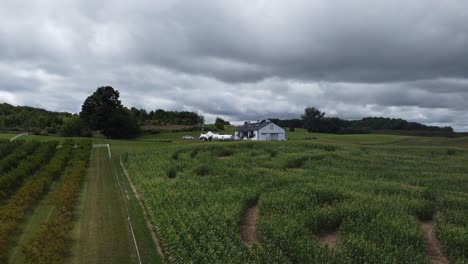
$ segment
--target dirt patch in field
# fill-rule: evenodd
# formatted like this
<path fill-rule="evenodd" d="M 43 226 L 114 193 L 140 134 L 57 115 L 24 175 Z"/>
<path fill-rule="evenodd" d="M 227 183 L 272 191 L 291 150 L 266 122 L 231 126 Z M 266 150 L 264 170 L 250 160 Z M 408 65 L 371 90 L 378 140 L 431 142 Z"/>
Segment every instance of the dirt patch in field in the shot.
<path fill-rule="evenodd" d="M 156 235 L 155 229 L 154 228 L 149 219 L 149 217 L 145 207 L 144 206 L 141 200 L 141 196 L 138 191 L 133 184 L 129 175 L 122 161 L 122 159 L 120 156 L 120 164 L 124 173 L 125 174 L 133 192 L 139 204 L 142 209 L 145 221 L 147 226 L 149 230 L 154 244 L 158 253 L 161 257 L 164 263 L 165 256 L 164 252 Z"/>
<path fill-rule="evenodd" d="M 340 234 L 338 230 L 332 230 L 334 231 L 324 232 L 317 235 L 318 240 L 322 246 L 324 246 L 330 248 L 334 248 L 336 247 L 338 243 L 340 238 Z"/>
<path fill-rule="evenodd" d="M 232 156 L 220 156 L 222 157 L 218 157 L 218 159 L 223 160 L 228 160 L 232 159 Z"/>
<path fill-rule="evenodd" d="M 258 219 L 259 213 L 258 201 L 255 201 L 253 204 L 248 207 L 245 211 L 241 222 L 240 231 L 241 238 L 245 245 L 249 246 L 249 247 L 256 243 L 257 242 L 256 233 L 256 223 Z"/>
<path fill-rule="evenodd" d="M 440 247 L 437 239 L 435 233 L 434 225 L 433 221 L 422 221 L 421 224 L 423 230 L 424 238 L 424 244 L 426 256 L 427 256 L 431 259 L 431 263 L 436 264 L 445 264 L 449 263 L 447 259 L 443 254 Z"/>

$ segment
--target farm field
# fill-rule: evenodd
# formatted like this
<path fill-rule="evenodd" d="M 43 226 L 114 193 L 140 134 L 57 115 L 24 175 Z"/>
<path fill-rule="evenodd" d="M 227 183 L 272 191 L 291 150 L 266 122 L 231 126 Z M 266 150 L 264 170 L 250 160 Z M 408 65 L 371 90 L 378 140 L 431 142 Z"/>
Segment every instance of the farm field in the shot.
<path fill-rule="evenodd" d="M 0 133 L 0 139 L 4 140 L 8 140 L 14 137 L 15 135 L 16 137 L 16 134 L 6 133 Z"/>
<path fill-rule="evenodd" d="M 457 139 L 377 135 L 347 135 L 313 134 L 300 130 L 289 134 L 291 140 L 280 142 L 215 142 L 183 141 L 178 133 L 153 135 L 152 139 L 145 138 L 133 141 L 96 139 L 92 142 L 111 144 L 112 160 L 106 148 L 77 148 L 88 154 L 78 155 L 71 146 L 76 144 L 90 147 L 90 141 L 41 136 L 27 136 L 15 142 L 0 141 L 0 169 L 7 171 L 26 163 L 38 174 L 58 156 L 62 157 L 61 165 L 39 194 L 33 193 L 37 199 L 22 208 L 23 215 L 5 224 L 13 199 L 33 177 L 24 176 L 1 190 L 0 225 L 2 263 L 36 263 L 38 258 L 57 253 L 58 263 L 140 263 L 161 263 L 161 254 L 166 262 L 301 263 L 429 263 L 438 260 L 442 263 L 465 263 L 467 258 L 468 223 L 465 218 L 468 208 L 468 174 L 466 137 Z M 77 176 L 82 183 L 69 207 L 57 203 L 57 197 Z M 66 221 L 65 235 L 46 241 L 43 236 L 57 225 L 58 221 Z M 61 239 L 68 241 L 57 250 L 49 251 L 47 246 Z M 59 209 L 63 206 L 73 211 L 72 222 Z M 40 156 L 49 162 L 31 162 Z M 132 221 L 133 235 L 129 226 L 128 216 Z M 133 190 L 127 175 L 135 186 Z"/>
<path fill-rule="evenodd" d="M 442 144 L 437 138 L 433 147 L 429 138 L 419 144 L 411 137 L 376 135 L 351 135 L 347 136 L 307 134 L 315 139 L 274 142 L 213 142 L 209 143 L 185 142 L 142 144 L 121 142 L 124 164 L 141 195 L 162 246 L 165 257 L 169 262 L 299 263 L 427 263 L 436 261 L 462 263 L 468 259 L 468 184 L 468 150 L 450 139 Z"/>
<path fill-rule="evenodd" d="M 79 191 L 79 182 L 85 171 L 89 157 L 90 143 L 66 140 L 60 144 L 56 141 L 41 142 L 35 141 L 1 141 L 0 150 L 2 158 L 0 162 L 0 187 L 1 191 L 0 210 L 0 260 L 4 263 L 43 263 L 64 257 L 66 236 L 73 222 L 72 214 L 75 206 L 75 198 Z"/>
<path fill-rule="evenodd" d="M 119 165 L 114 167 L 114 161 L 109 158 L 107 148 L 91 148 L 91 140 L 87 140 L 42 136 L 25 136 L 10 143 L 9 138 L 16 136 L 1 134 L 4 139 L 0 141 L 0 263 L 140 263 L 159 263 L 160 259 L 153 244 L 141 211 L 140 207 Z M 132 217 L 135 239 L 138 243 L 140 259 L 136 254 L 135 243 L 128 224 L 128 216 Z M 127 196 L 127 214 L 122 198 Z M 121 180 L 122 194 L 115 177 Z"/>

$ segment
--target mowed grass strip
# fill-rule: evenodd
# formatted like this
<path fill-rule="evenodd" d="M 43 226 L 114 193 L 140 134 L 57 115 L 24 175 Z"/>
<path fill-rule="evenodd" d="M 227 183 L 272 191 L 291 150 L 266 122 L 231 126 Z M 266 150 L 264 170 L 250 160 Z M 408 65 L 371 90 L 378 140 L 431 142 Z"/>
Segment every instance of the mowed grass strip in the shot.
<path fill-rule="evenodd" d="M 111 161 L 108 156 L 108 152 L 107 148 L 94 148 L 92 152 L 90 166 L 87 174 L 83 183 L 81 199 L 77 214 L 78 218 L 74 228 L 72 242 L 72 250 L 71 255 L 65 263 L 138 263 L 135 249 L 129 228 L 126 214 L 118 184 L 115 177 Z"/>

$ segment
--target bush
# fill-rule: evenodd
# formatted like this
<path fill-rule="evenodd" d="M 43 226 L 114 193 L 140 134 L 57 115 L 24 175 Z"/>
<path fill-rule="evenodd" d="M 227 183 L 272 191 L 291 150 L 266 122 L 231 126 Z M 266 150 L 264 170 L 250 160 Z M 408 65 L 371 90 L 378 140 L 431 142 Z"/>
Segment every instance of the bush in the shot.
<path fill-rule="evenodd" d="M 62 126 L 60 132 L 62 136 L 75 137 L 84 136 L 86 132 L 86 128 L 83 120 L 78 116 L 73 116 L 69 118 L 68 118 Z"/>

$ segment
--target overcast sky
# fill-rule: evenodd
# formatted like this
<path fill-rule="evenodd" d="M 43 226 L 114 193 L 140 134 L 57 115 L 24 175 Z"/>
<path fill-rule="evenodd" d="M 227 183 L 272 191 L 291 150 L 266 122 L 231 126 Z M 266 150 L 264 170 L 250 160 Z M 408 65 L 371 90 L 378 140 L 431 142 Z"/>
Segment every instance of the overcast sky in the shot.
<path fill-rule="evenodd" d="M 148 109 L 189 110 L 204 114 L 209 122 L 218 115 L 232 121 L 253 120 L 271 117 L 286 118 L 299 117 L 306 106 L 315 106 L 332 116 L 353 119 L 369 116 L 398 117 L 431 125 L 453 126 L 457 131 L 468 131 L 468 0 L 363 0 L 359 1 L 303 0 L 224 0 L 202 1 L 129 0 L 111 1 L 79 0 L 2 0 L 0 10 L 0 102 L 41 107 L 50 110 L 79 112 L 84 99 L 98 87 L 110 85 L 119 90 L 124 105 Z"/>

